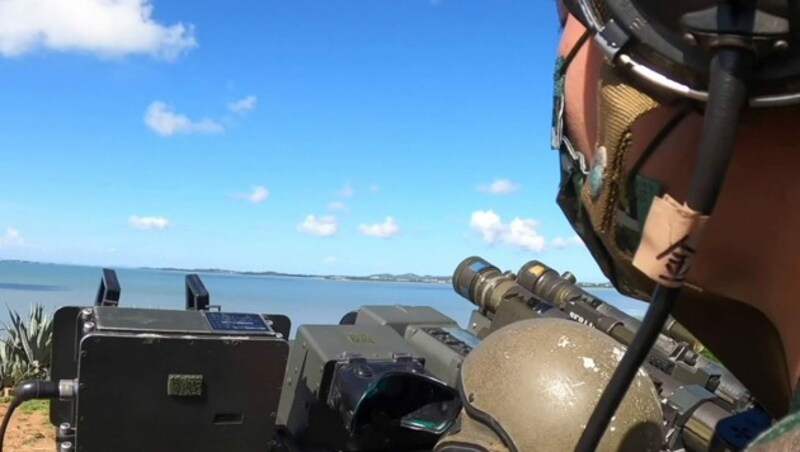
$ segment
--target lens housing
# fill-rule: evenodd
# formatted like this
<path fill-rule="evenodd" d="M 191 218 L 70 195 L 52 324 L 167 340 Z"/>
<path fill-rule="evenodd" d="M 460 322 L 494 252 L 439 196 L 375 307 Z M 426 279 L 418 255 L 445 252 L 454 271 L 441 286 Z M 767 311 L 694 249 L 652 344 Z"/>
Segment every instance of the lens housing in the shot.
<path fill-rule="evenodd" d="M 411 359 L 394 361 L 376 362 L 354 360 L 337 363 L 334 369 L 328 399 L 328 406 L 339 413 L 345 427 L 351 436 L 356 438 L 378 433 L 393 436 L 415 432 L 437 436 L 449 429 L 461 408 L 460 400 L 456 391 L 426 372 L 424 366 L 420 361 Z"/>
<path fill-rule="evenodd" d="M 460 295 L 485 311 L 496 312 L 503 300 L 514 297 L 521 298 L 520 287 L 517 283 L 513 274 L 503 272 L 482 258 L 473 256 L 461 262 L 454 273 L 453 284 L 455 291 Z"/>

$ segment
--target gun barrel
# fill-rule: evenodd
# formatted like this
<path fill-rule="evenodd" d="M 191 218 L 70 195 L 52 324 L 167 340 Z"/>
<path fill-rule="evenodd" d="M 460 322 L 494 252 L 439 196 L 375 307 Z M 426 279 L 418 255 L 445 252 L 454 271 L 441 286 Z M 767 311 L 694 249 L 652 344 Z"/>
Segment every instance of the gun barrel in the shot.
<path fill-rule="evenodd" d="M 491 319 L 491 326 L 485 330 L 488 334 L 510 323 L 527 318 L 556 317 L 567 318 L 603 331 L 625 347 L 629 347 L 642 322 L 577 286 L 574 278 L 567 274 L 561 276 L 553 269 L 537 261 L 531 261 L 524 265 L 517 274 L 502 271 L 480 257 L 471 257 L 461 262 L 453 275 L 453 285 L 456 292 L 479 307 L 482 314 Z M 673 318 L 670 318 L 650 351 L 644 364 L 670 411 L 670 423 L 676 427 L 672 436 L 679 435 L 681 443 L 702 448 L 708 445 L 716 424 L 724 417 L 750 409 L 752 399 L 744 386 L 723 368 L 709 361 L 698 353 L 703 348 L 699 341 Z"/>
<path fill-rule="evenodd" d="M 566 306 L 568 300 L 581 300 L 603 314 L 618 320 L 635 333 L 641 324 L 639 320 L 633 317 L 586 291 L 569 279 L 561 276 L 553 269 L 542 263 L 534 260 L 523 265 L 518 273 L 517 282 L 524 288 L 561 308 Z M 671 316 L 663 328 L 662 333 L 677 342 L 687 344 L 695 353 L 699 353 L 705 347 L 687 330 Z"/>

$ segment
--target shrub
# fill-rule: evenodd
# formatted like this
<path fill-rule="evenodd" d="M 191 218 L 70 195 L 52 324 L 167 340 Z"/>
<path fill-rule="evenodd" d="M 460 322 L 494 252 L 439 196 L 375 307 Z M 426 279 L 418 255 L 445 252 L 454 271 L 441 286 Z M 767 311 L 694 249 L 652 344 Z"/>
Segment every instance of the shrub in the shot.
<path fill-rule="evenodd" d="M 27 322 L 16 312 L 9 308 L 10 326 L 5 326 L 6 337 L 0 340 L 0 382 L 4 387 L 13 386 L 23 380 L 35 378 L 46 378 L 48 371 L 52 349 L 52 332 L 53 326 L 52 319 L 47 317 L 42 305 L 37 304 L 32 306 Z"/>

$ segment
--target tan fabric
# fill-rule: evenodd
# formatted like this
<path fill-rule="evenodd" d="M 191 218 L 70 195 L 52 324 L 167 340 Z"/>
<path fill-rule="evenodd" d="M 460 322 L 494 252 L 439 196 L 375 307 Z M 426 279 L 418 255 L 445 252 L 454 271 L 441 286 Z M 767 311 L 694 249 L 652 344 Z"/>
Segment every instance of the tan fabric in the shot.
<path fill-rule="evenodd" d="M 642 234 L 642 239 L 633 260 L 633 265 L 655 281 L 665 286 L 677 288 L 683 285 L 700 240 L 703 227 L 708 220 L 708 216 L 704 216 L 685 205 L 680 204 L 668 195 L 661 197 L 654 198 Z"/>
<path fill-rule="evenodd" d="M 602 185 L 595 202 L 590 191 L 590 184 L 586 184 L 582 195 L 584 203 L 590 213 L 592 224 L 598 235 L 605 236 L 603 242 L 614 243 L 614 214 L 620 197 L 624 198 L 624 178 L 625 161 L 632 139 L 629 126 L 641 115 L 659 106 L 655 100 L 623 82 L 610 66 L 605 65 L 601 70 L 600 88 L 599 92 L 598 141 L 595 148 L 605 147 L 607 151 L 607 164 L 604 171 Z"/>
<path fill-rule="evenodd" d="M 625 188 L 626 162 L 633 139 L 630 126 L 636 119 L 660 106 L 655 100 L 627 84 L 606 63 L 600 71 L 600 88 L 598 92 L 598 140 L 595 147 L 605 147 L 607 151 L 607 163 L 599 193 L 593 201 L 590 184 L 584 184 L 581 200 L 588 212 L 592 228 L 602 242 L 604 247 L 616 265 L 614 269 L 618 286 L 624 291 L 645 299 L 649 294 L 642 289 L 651 286 L 649 278 L 630 264 L 631 256 L 617 247 L 617 226 L 615 217 L 619 206 L 624 207 L 627 199 Z"/>

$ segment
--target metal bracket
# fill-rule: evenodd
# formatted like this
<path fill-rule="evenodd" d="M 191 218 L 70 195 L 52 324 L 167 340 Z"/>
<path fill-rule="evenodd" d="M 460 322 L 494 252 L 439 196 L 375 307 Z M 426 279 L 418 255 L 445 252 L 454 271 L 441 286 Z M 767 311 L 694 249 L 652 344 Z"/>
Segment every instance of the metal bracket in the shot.
<path fill-rule="evenodd" d="M 102 271 L 103 275 L 100 282 L 95 302 L 95 306 L 118 306 L 121 292 L 121 289 L 115 271 L 112 269 L 103 268 Z"/>

